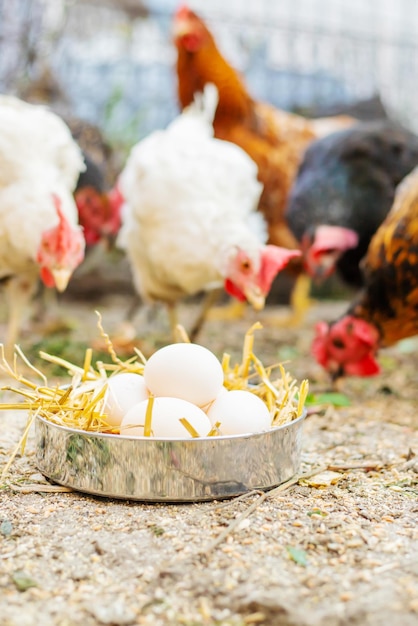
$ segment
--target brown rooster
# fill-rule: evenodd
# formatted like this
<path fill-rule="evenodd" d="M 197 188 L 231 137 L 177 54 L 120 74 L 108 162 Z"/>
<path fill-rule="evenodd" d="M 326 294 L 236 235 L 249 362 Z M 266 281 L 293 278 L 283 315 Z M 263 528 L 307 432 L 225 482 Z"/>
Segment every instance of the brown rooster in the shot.
<path fill-rule="evenodd" d="M 418 168 L 415 168 L 398 187 L 392 209 L 372 239 L 363 264 L 365 286 L 343 317 L 331 325 L 323 322 L 317 325 L 317 334 L 312 347 L 312 351 L 318 362 L 328 370 L 334 378 L 346 375 L 366 376 L 379 373 L 379 367 L 375 357 L 379 348 L 390 346 L 402 339 L 418 334 Z"/>
<path fill-rule="evenodd" d="M 260 209 L 264 214 L 269 225 L 270 242 L 291 247 L 299 245 L 288 228 L 284 219 L 284 209 L 289 189 L 306 146 L 316 137 L 310 123 L 302 117 L 280 111 L 267 104 L 256 101 L 250 96 L 243 81 L 237 72 L 223 57 L 219 51 L 212 35 L 199 17 L 183 5 L 176 13 L 174 23 L 174 38 L 178 53 L 177 61 L 178 89 L 179 100 L 182 108 L 188 106 L 193 100 L 195 93 L 203 91 L 205 83 L 215 83 L 219 92 L 219 102 L 214 121 L 215 136 L 237 144 L 247 152 L 258 166 L 259 178 L 264 187 L 260 201 Z"/>
<path fill-rule="evenodd" d="M 182 108 L 188 106 L 193 100 L 195 93 L 203 91 L 206 82 L 215 84 L 219 92 L 219 102 L 214 121 L 215 137 L 235 143 L 244 149 L 258 166 L 258 177 L 263 186 L 259 207 L 265 218 L 268 227 L 269 243 L 289 248 L 298 247 L 298 243 L 288 226 L 285 217 L 285 209 L 289 192 L 306 147 L 316 138 L 335 130 L 352 124 L 356 120 L 347 116 L 309 120 L 297 115 L 280 110 L 266 103 L 255 100 L 249 93 L 241 76 L 222 56 L 212 35 L 202 20 L 184 4 L 176 12 L 173 26 L 174 40 L 177 50 L 178 97 Z M 301 259 L 295 259 L 290 265 L 298 274 L 302 269 Z"/>

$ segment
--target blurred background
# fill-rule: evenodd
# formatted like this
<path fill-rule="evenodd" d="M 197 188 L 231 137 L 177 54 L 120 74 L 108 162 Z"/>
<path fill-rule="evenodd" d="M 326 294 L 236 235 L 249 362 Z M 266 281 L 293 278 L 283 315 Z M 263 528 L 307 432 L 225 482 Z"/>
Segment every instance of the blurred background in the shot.
<path fill-rule="evenodd" d="M 284 109 L 314 116 L 353 110 L 364 119 L 380 116 L 384 112 L 418 132 L 418 102 L 412 77 L 418 75 L 418 3 L 414 0 L 256 0 L 250 2 L 242 0 L 190 0 L 188 4 L 206 20 L 221 49 L 231 63 L 243 73 L 254 96 Z M 175 0 L 0 0 L 0 92 L 13 94 L 33 102 L 45 102 L 66 118 L 76 118 L 98 127 L 113 156 L 109 184 L 113 183 L 132 145 L 155 129 L 165 127 L 178 113 L 174 67 L 175 53 L 170 31 L 172 16 L 179 3 Z M 99 271 L 110 289 L 131 290 L 130 276 L 124 258 L 114 257 L 109 270 L 106 264 L 99 265 L 93 275 L 83 270 L 83 280 L 73 280 L 69 291 L 95 294 L 104 287 L 96 278 Z"/>
<path fill-rule="evenodd" d="M 171 17 L 178 4 L 177 0 L 0 0 L 0 91 L 50 102 L 57 108 L 98 125 L 112 144 L 125 149 L 155 128 L 164 127 L 178 112 L 173 68 L 175 54 L 170 35 Z M 242 71 L 254 95 L 284 109 L 313 114 L 378 96 L 388 111 L 410 128 L 418 132 L 417 111 L 418 105 L 412 77 L 417 75 L 418 55 L 418 3 L 413 0 L 288 0 L 219 1 L 190 0 L 189 5 L 205 18 L 226 57 Z M 374 99 L 369 106 L 379 106 Z"/>

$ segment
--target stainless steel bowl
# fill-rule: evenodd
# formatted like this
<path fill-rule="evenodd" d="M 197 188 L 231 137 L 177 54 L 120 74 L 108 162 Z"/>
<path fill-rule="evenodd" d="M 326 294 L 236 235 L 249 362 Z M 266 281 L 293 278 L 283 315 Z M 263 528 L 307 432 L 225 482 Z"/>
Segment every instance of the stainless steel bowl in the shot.
<path fill-rule="evenodd" d="M 297 472 L 300 460 L 302 427 L 305 414 L 294 421 L 266 432 L 256 434 L 188 439 L 138 438 L 81 431 L 56 425 L 40 417 L 36 417 L 35 428 L 37 466 L 42 473 L 53 481 L 79 491 L 100 496 L 152 502 L 184 502 L 201 501 L 234 497 L 255 489 L 267 490 L 289 479 Z"/>

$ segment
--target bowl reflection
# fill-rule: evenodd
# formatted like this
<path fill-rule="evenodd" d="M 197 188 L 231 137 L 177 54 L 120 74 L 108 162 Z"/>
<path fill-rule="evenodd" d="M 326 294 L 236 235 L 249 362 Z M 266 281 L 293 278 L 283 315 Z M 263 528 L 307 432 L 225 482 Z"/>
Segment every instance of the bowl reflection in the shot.
<path fill-rule="evenodd" d="M 56 425 L 38 416 L 35 421 L 36 454 L 37 466 L 42 473 L 55 482 L 83 492 L 106 497 L 155 502 L 192 502 L 233 497 L 255 489 L 265 490 L 274 487 L 291 478 L 298 470 L 301 452 L 302 429 L 306 411 L 301 417 L 289 423 L 264 432 L 255 434 L 187 439 L 138 438 L 81 431 Z"/>

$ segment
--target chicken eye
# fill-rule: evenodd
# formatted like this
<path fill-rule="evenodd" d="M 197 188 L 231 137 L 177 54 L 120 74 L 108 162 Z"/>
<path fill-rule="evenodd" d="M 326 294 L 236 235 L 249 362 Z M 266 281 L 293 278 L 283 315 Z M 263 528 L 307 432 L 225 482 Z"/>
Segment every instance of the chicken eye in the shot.
<path fill-rule="evenodd" d="M 249 271 L 251 267 L 251 265 L 249 261 L 247 260 L 241 262 L 241 269 L 244 271 Z"/>
<path fill-rule="evenodd" d="M 332 341 L 333 346 L 339 349 L 344 349 L 345 347 L 345 345 L 342 339 L 338 338 L 334 338 Z"/>

